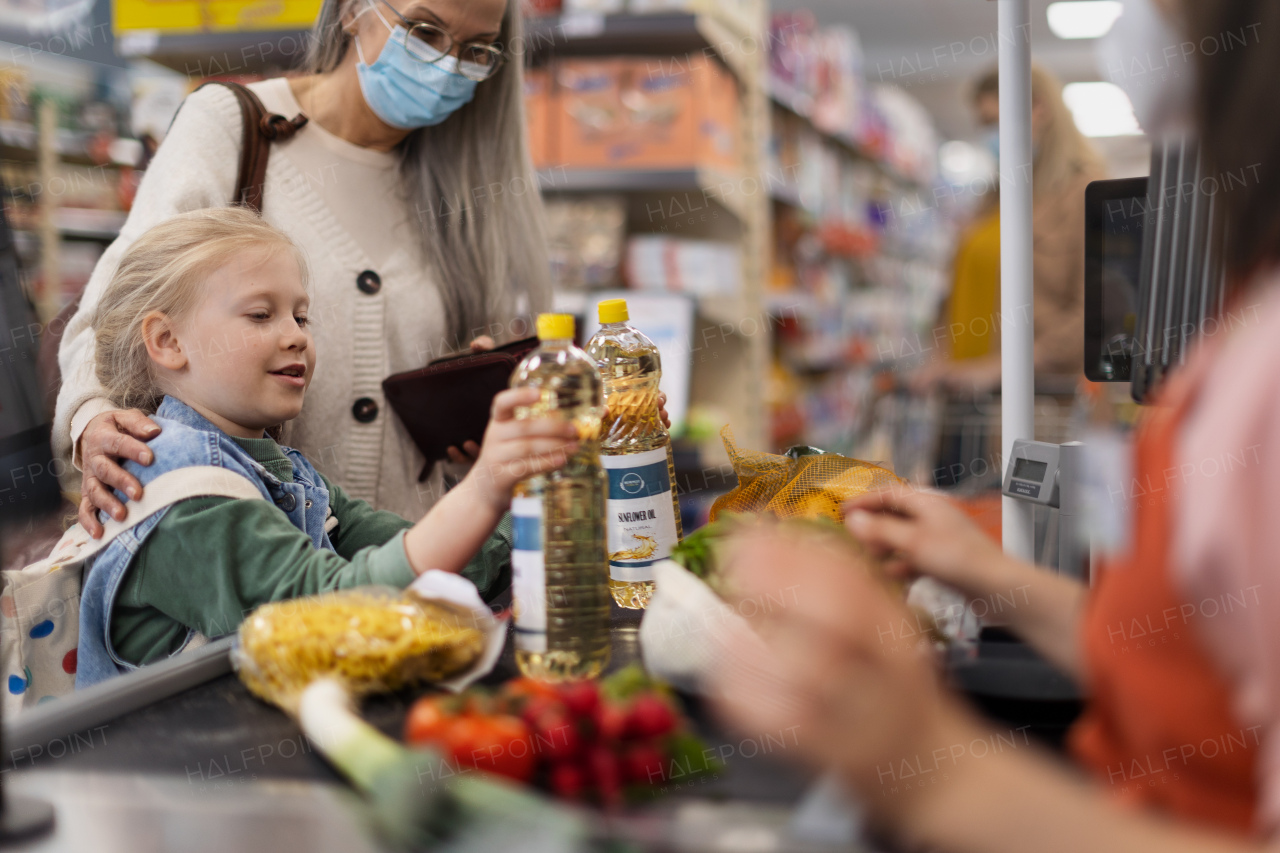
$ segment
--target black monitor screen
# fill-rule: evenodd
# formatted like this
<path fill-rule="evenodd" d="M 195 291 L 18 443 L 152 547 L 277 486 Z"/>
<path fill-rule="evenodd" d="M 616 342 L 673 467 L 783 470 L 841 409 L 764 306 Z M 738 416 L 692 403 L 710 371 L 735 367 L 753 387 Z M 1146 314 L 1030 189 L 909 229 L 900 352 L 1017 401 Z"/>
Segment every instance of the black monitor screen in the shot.
<path fill-rule="evenodd" d="M 1143 226 L 1147 204 L 1147 178 L 1137 178 L 1094 182 L 1086 190 L 1086 261 L 1085 374 L 1091 381 L 1130 381 L 1142 259 Z"/>
<path fill-rule="evenodd" d="M 1015 459 L 1013 477 L 1019 479 L 1034 482 L 1043 482 L 1048 468 L 1047 463 L 1023 458 Z"/>

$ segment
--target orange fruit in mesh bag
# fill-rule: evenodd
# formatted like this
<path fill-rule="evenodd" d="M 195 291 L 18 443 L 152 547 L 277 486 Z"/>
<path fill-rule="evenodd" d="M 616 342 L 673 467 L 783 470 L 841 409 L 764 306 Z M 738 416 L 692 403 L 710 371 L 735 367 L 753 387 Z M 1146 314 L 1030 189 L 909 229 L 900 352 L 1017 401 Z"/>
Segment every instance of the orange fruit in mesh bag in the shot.
<path fill-rule="evenodd" d="M 795 457 L 740 449 L 734 443 L 730 427 L 726 426 L 720 433 L 738 479 L 738 486 L 715 501 L 710 512 L 710 520 L 714 521 L 721 513 L 769 513 L 781 518 L 809 518 L 824 517 L 840 523 L 844 519 L 840 508 L 845 502 L 870 491 L 905 482 L 883 467 L 835 454 L 814 454 Z"/>

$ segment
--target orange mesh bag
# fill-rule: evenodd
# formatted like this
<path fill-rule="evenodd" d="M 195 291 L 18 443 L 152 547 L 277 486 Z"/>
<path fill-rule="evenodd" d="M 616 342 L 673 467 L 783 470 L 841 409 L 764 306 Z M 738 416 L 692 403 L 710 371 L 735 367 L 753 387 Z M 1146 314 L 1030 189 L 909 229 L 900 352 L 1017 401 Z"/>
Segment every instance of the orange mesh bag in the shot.
<path fill-rule="evenodd" d="M 841 506 L 845 502 L 870 491 L 905 482 L 883 467 L 834 454 L 823 453 L 806 448 L 793 448 L 785 455 L 742 450 L 734 443 L 731 429 L 727 425 L 720 433 L 738 480 L 738 486 L 715 501 L 710 512 L 710 520 L 714 521 L 723 513 L 770 513 L 780 518 L 802 517 L 807 518 L 825 517 L 837 522 L 843 521 Z"/>

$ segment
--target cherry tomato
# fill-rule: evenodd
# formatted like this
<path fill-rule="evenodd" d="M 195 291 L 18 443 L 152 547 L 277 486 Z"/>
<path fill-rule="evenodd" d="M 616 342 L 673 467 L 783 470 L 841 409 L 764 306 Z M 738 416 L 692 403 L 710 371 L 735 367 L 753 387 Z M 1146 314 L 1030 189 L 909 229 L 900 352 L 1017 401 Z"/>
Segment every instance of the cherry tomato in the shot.
<path fill-rule="evenodd" d="M 487 719 L 490 744 L 488 767 L 491 771 L 518 781 L 527 781 L 532 777 L 535 764 L 535 756 L 527 725 L 520 718 L 508 715 L 497 715 Z"/>
<path fill-rule="evenodd" d="M 480 718 L 468 714 L 452 719 L 443 731 L 440 740 L 455 767 L 475 767 L 475 755 L 478 747 L 484 736 L 484 726 Z"/>
<path fill-rule="evenodd" d="M 519 707 L 519 716 L 532 726 L 542 717 L 547 714 L 554 714 L 562 716 L 566 714 L 564 706 L 559 697 L 533 696 L 516 701 L 521 703 Z"/>
<path fill-rule="evenodd" d="M 559 694 L 555 685 L 535 679 L 526 677 L 520 677 L 507 682 L 503 688 L 504 692 L 511 697 L 524 697 L 528 698 L 543 697 L 559 701 Z"/>
<path fill-rule="evenodd" d="M 405 725 L 405 739 L 408 743 L 418 745 L 437 741 L 441 739 L 444 729 L 451 724 L 452 718 L 442 706 L 437 697 L 424 697 L 415 702 L 407 717 Z"/>
<path fill-rule="evenodd" d="M 520 781 L 527 781 L 532 775 L 534 764 L 534 754 L 527 727 L 519 718 L 506 715 L 489 716 L 469 715 L 456 719 L 444 736 L 451 756 L 458 766 L 469 767 L 505 776 Z"/>

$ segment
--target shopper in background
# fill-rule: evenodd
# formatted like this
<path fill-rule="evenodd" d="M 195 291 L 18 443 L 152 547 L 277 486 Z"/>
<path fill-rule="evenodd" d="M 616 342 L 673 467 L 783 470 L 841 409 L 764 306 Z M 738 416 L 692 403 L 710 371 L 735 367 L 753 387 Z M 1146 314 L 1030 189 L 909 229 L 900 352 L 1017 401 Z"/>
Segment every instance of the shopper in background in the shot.
<path fill-rule="evenodd" d="M 417 367 L 486 333 L 519 335 L 526 326 L 511 321 L 546 308 L 550 290 L 541 205 L 524 139 L 521 61 L 506 61 L 522 37 L 518 0 L 324 0 L 313 33 L 305 76 L 267 80 L 249 85 L 270 112 L 292 117 L 303 111 L 310 119 L 291 140 L 273 145 L 263 193 L 262 216 L 303 248 L 314 271 L 314 335 L 326 356 L 305 407 L 285 437 L 353 496 L 412 519 L 421 517 L 443 491 L 439 469 L 428 483 L 417 483 L 424 459 L 382 398 L 380 383 L 389 374 Z M 144 443 L 158 428 L 140 410 L 119 410 L 108 402 L 96 377 L 94 342 L 89 321 L 115 268 L 131 244 L 152 226 L 182 212 L 231 204 L 241 150 L 241 114 L 235 96 L 223 86 L 206 86 L 187 98 L 148 169 L 126 224 L 96 268 L 60 347 L 63 381 L 53 433 L 56 450 L 84 470 L 80 521 L 99 536 L 98 507 L 121 519 L 125 509 L 110 490 L 137 497 L 142 485 L 119 465 L 125 459 L 150 464 Z"/>
<path fill-rule="evenodd" d="M 1063 377 L 1073 381 L 1082 371 L 1084 315 L 1084 196 L 1087 183 L 1105 177 L 1105 166 L 1099 154 L 1077 128 L 1063 100 L 1060 81 L 1042 67 L 1033 64 L 1031 80 L 1033 165 L 1034 358 L 1036 378 Z M 1000 380 L 999 335 L 1002 315 L 999 291 L 1000 248 L 998 198 L 993 196 L 961 239 L 955 259 L 952 290 L 943 313 L 945 328 L 956 331 L 949 338 L 949 358 L 926 367 L 915 379 L 916 386 L 940 385 L 959 391 L 990 391 L 998 388 Z M 977 80 L 973 100 L 976 118 L 986 132 L 987 144 L 998 160 L 998 76 L 994 70 Z M 1001 173 L 1011 175 L 1018 165 L 1001 160 Z"/>
<path fill-rule="evenodd" d="M 767 732 L 797 726 L 799 745 L 816 761 L 836 766 L 882 825 L 919 848 L 973 851 L 1154 851 L 1257 851 L 1280 838 L 1280 624 L 1275 615 L 1280 583 L 1280 390 L 1273 378 L 1280 372 L 1280 119 L 1272 83 L 1280 74 L 1280 3 L 1249 0 L 1128 0 L 1125 11 L 1161 25 L 1118 29 L 1122 86 L 1153 87 L 1151 102 L 1175 106 L 1146 131 L 1194 126 L 1212 174 L 1252 175 L 1253 180 L 1217 197 L 1231 234 L 1224 243 L 1233 322 L 1201 340 L 1188 363 L 1170 378 L 1138 436 L 1132 494 L 1135 522 L 1128 553 L 1096 570 L 1093 590 L 1007 557 L 941 496 L 916 493 L 878 493 L 853 502 L 848 527 L 898 574 L 931 574 L 971 596 L 1018 600 L 1002 613 L 1028 643 L 1086 685 L 1089 703 L 1070 740 L 1075 759 L 1095 778 L 1092 784 L 1061 767 L 1015 732 L 997 731 L 980 721 L 943 687 L 911 633 L 912 621 L 855 560 L 765 532 L 737 544 L 731 562 L 734 587 L 743 598 L 787 591 L 792 607 L 750 608 L 773 653 L 722 668 L 718 686 L 726 712 L 743 729 Z M 1182 81 L 1177 67 L 1155 76 L 1127 71 L 1159 54 L 1194 76 L 1189 98 L 1166 98 Z M 1249 38 L 1246 48 L 1220 49 L 1226 38 Z M 757 686 L 762 675 L 773 687 L 766 702 Z"/>

